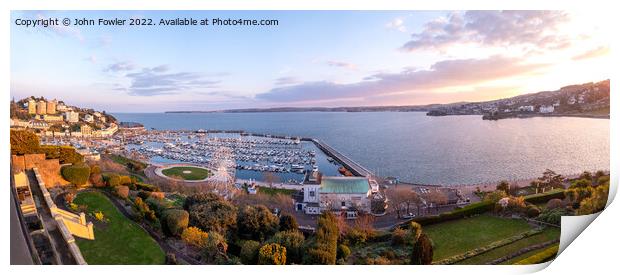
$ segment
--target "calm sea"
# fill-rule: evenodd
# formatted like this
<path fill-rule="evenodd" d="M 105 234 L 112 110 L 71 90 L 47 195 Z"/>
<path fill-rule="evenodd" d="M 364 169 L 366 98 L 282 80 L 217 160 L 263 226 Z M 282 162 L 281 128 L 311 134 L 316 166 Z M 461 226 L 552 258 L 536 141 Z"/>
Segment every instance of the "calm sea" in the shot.
<path fill-rule="evenodd" d="M 121 121 L 141 122 L 146 128 L 167 129 L 198 129 L 243 130 L 250 132 L 312 137 L 319 138 L 349 157 L 382 176 L 394 176 L 408 182 L 420 183 L 465 184 L 537 177 L 547 168 L 563 174 L 572 174 L 587 170 L 609 170 L 610 160 L 610 145 L 609 120 L 565 117 L 514 119 L 491 121 L 482 120 L 480 116 L 460 116 L 430 117 L 418 112 L 373 112 L 351 113 L 321 112 L 295 112 L 291 113 L 200 113 L 170 114 L 160 113 L 138 114 L 117 113 L 113 115 Z"/>

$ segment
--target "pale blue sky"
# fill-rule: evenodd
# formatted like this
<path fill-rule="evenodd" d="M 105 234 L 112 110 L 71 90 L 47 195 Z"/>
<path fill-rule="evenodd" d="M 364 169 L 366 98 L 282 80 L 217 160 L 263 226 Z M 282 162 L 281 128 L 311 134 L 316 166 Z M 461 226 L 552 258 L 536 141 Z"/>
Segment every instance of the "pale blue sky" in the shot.
<path fill-rule="evenodd" d="M 483 100 L 521 93 L 554 88 L 580 81 L 597 81 L 607 78 L 605 69 L 596 73 L 576 74 L 578 66 L 600 66 L 609 44 L 597 32 L 603 32 L 597 22 L 578 19 L 591 17 L 552 13 L 519 14 L 490 12 L 476 13 L 455 12 L 357 11 L 161 11 L 118 11 L 22 12 L 16 11 L 12 13 L 11 40 L 11 95 L 17 99 L 32 95 L 62 99 L 69 103 L 115 112 L 157 112 L 171 110 L 213 110 L 234 108 L 292 106 L 400 105 L 436 103 L 465 100 Z M 56 18 L 152 18 L 157 25 L 159 20 L 179 17 L 206 18 L 279 19 L 279 26 L 84 26 L 28 28 L 14 24 L 16 19 Z M 576 23 L 592 37 L 575 43 L 576 34 L 564 34 L 564 30 Z M 566 78 L 567 72 L 580 76 Z"/>

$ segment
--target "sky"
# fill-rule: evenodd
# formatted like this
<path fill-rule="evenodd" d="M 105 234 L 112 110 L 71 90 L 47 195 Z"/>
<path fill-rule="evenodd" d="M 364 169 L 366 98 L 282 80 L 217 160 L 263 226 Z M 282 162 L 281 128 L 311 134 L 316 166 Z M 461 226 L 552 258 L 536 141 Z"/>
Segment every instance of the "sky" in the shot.
<path fill-rule="evenodd" d="M 32 95 L 63 100 L 68 104 L 113 112 L 209 111 L 240 108 L 408 105 L 492 100 L 526 93 L 557 89 L 563 86 L 608 79 L 611 73 L 610 42 L 611 26 L 605 18 L 592 12 L 562 11 L 12 11 L 11 16 L 11 96 L 18 100 Z M 159 20 L 176 18 L 277 19 L 277 26 L 159 26 Z M 72 23 L 76 18 L 99 19 L 152 19 L 155 26 L 77 26 Z M 28 27 L 16 25 L 18 19 L 71 18 L 71 26 Z"/>

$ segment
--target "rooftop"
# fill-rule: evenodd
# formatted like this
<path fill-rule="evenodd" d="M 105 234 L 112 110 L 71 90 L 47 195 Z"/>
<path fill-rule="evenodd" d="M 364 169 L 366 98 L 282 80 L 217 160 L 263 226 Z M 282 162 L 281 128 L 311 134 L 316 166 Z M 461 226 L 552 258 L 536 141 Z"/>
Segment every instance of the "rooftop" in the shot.
<path fill-rule="evenodd" d="M 328 193 L 351 194 L 355 193 L 358 194 L 366 194 L 370 189 L 369 183 L 367 178 L 363 177 L 322 177 L 321 184 L 321 193 Z"/>

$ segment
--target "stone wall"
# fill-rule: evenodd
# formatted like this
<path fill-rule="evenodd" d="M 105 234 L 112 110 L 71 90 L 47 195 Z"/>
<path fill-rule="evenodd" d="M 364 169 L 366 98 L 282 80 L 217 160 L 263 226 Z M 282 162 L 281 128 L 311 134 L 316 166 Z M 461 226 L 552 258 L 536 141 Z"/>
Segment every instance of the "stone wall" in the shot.
<path fill-rule="evenodd" d="M 38 168 L 40 174 L 45 183 L 48 188 L 70 184 L 71 183 L 63 179 L 60 173 L 61 166 L 58 159 L 46 159 L 44 154 L 27 154 L 22 156 L 12 155 L 13 173 L 18 173 L 27 170 L 27 169 Z"/>

